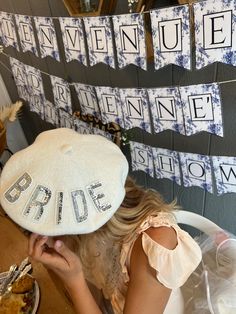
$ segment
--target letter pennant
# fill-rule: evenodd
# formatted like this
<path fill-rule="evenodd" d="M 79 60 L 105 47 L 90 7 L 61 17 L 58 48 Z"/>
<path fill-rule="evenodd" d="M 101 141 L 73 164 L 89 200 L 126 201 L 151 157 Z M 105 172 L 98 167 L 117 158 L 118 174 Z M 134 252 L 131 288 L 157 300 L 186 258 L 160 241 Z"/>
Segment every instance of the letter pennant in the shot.
<path fill-rule="evenodd" d="M 153 45 L 154 49 L 154 55 L 155 69 L 157 70 L 171 63 L 191 70 L 190 55 L 190 32 L 189 9 L 189 5 L 183 5 L 181 6 L 171 7 L 163 9 L 154 10 L 150 12 L 152 28 Z"/>

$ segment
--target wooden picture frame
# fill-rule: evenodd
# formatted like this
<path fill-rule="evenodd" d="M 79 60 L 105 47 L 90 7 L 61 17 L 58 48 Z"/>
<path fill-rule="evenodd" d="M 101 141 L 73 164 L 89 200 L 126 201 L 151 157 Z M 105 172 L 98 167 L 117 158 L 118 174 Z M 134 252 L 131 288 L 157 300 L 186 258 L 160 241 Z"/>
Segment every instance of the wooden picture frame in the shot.
<path fill-rule="evenodd" d="M 133 4 L 133 12 L 136 13 L 141 13 L 141 12 L 149 10 L 151 8 L 154 1 L 155 0 L 138 0 L 137 2 Z"/>
<path fill-rule="evenodd" d="M 76 17 L 89 16 L 98 16 L 108 14 L 113 14 L 114 12 L 117 0 L 63 0 L 65 6 L 71 17 L 72 16 Z"/>

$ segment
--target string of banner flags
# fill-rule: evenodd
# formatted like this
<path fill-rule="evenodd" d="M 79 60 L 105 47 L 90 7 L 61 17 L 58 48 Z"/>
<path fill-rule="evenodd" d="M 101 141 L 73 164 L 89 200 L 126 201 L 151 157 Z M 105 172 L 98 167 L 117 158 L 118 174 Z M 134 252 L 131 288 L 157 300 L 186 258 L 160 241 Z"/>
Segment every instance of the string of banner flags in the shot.
<path fill-rule="evenodd" d="M 61 57 L 58 48 L 56 29 L 53 20 L 58 18 L 60 26 L 66 61 L 76 60 L 86 66 L 92 66 L 100 62 L 104 63 L 113 68 L 123 68 L 131 63 L 147 71 L 146 32 L 144 14 L 139 13 L 109 16 L 89 17 L 42 17 L 14 14 L 0 11 L 0 40 L 4 46 L 12 46 L 20 51 L 20 47 L 23 52 L 30 51 L 37 56 L 43 57 L 50 56 L 60 62 Z M 151 34 L 154 53 L 154 65 L 157 70 L 169 64 L 174 64 L 187 69 L 192 69 L 192 60 L 194 59 L 196 70 L 215 62 L 220 62 L 236 66 L 236 0 L 212 0 L 198 2 L 190 5 L 181 5 L 158 9 L 154 9 L 144 13 L 150 15 L 151 23 Z M 195 49 L 195 58 L 191 58 L 193 49 Z M 37 49 L 35 33 L 39 44 Z M 194 28 L 194 39 L 192 32 Z M 21 40 L 19 45 L 18 38 Z"/>
<path fill-rule="evenodd" d="M 204 131 L 223 137 L 223 127 L 222 108 L 219 83 L 213 83 L 185 86 L 154 88 L 117 88 L 106 86 L 95 86 L 78 83 L 69 83 L 63 79 L 49 74 L 54 98 L 54 104 L 50 105 L 45 96 L 42 76 L 40 70 L 25 64 L 10 56 L 10 60 L 11 68 L 20 98 L 28 101 L 31 111 L 38 113 L 43 120 L 46 117 L 52 121 L 57 119 L 52 123 L 58 125 L 58 117 L 57 110 L 60 110 L 59 120 L 67 119 L 69 122 L 73 114 L 71 95 L 71 88 L 75 89 L 79 102 L 82 115 L 92 115 L 101 120 L 103 124 L 114 122 L 120 125 L 123 129 L 128 130 L 137 127 L 149 133 L 154 134 L 169 130 L 188 136 Z"/>
<path fill-rule="evenodd" d="M 178 95 L 185 95 L 179 98 L 188 100 L 187 108 L 193 107 L 189 112 L 195 115 L 196 119 L 194 123 L 185 118 L 189 124 L 193 123 L 194 127 L 188 129 L 203 130 L 202 118 L 211 119 L 206 105 L 211 104 L 212 108 L 217 104 L 218 109 L 213 112 L 212 117 L 221 112 L 219 89 L 220 83 L 234 82 L 236 79 L 218 83 L 178 87 L 147 89 L 145 95 L 145 89 L 123 89 L 123 104 L 119 95 L 121 89 L 108 87 L 95 87 L 78 83 L 68 83 L 61 79 L 54 76 L 51 77 L 55 104 L 47 100 L 44 95 L 41 72 L 33 67 L 24 64 L 14 58 L 10 57 L 11 68 L 6 68 L 13 74 L 20 98 L 26 99 L 30 106 L 30 110 L 39 114 L 41 118 L 57 127 L 64 127 L 71 128 L 82 134 L 96 134 L 104 136 L 113 141 L 118 134 L 113 134 L 92 126 L 78 118 L 72 111 L 70 95 L 70 85 L 74 85 L 79 97 L 82 114 L 91 114 L 101 119 L 104 124 L 112 122 L 118 123 L 129 128 L 137 126 L 136 119 L 141 117 L 147 107 L 156 108 L 155 114 L 159 113 L 158 119 L 176 114 L 181 102 L 179 100 L 177 108 L 173 106 Z M 197 186 L 213 194 L 213 175 L 216 181 L 217 195 L 232 192 L 236 193 L 236 157 L 218 156 L 211 156 L 189 153 L 172 151 L 167 149 L 153 147 L 140 143 L 129 141 L 132 165 L 132 171 L 141 170 L 158 179 L 165 178 L 169 179 L 180 185 L 182 184 L 186 187 Z M 158 96 L 153 106 L 146 101 L 143 107 L 135 107 L 135 103 L 140 105 L 145 97 L 151 95 L 155 98 L 156 92 Z M 215 124 L 208 124 L 208 131 L 214 133 L 217 129 Z M 150 124 L 147 120 L 141 120 L 140 127 Z M 162 129 L 169 129 L 170 121 L 166 120 L 167 125 Z M 223 132 L 221 123 L 216 126 Z M 180 92 L 176 93 L 177 88 L 183 88 Z M 127 116 L 132 112 L 136 117 Z M 130 108 L 130 110 L 123 111 L 124 108 Z M 157 124 L 157 119 L 152 122 Z M 180 130 L 180 126 L 174 130 Z M 95 105 L 98 111 L 95 111 Z"/>
<path fill-rule="evenodd" d="M 220 195 L 231 192 L 236 193 L 236 157 L 218 156 L 210 156 L 198 154 L 179 152 L 161 148 L 152 147 L 138 142 L 130 141 L 130 145 L 132 165 L 132 170 L 136 171 L 140 170 L 145 172 L 153 178 L 161 179 L 166 178 L 173 181 L 179 185 L 183 184 L 185 187 L 198 186 L 208 192 L 213 193 L 213 178 L 215 178 L 215 185 L 217 190 L 217 194 Z"/>

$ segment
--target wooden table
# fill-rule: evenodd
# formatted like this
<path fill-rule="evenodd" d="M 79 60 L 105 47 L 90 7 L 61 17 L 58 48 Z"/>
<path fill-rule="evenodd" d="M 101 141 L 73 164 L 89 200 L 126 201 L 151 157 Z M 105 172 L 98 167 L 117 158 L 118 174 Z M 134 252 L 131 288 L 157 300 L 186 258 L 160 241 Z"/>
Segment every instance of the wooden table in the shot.
<path fill-rule="evenodd" d="M 27 249 L 28 243 L 27 236 L 7 217 L 0 211 L 0 272 L 8 271 L 10 264 L 19 264 L 27 255 Z M 32 263 L 33 269 L 32 275 L 36 278 L 40 288 L 40 302 L 37 314 L 70 314 L 74 313 L 72 307 L 67 299 L 56 285 L 49 275 L 47 271 L 41 264 L 37 263 Z"/>

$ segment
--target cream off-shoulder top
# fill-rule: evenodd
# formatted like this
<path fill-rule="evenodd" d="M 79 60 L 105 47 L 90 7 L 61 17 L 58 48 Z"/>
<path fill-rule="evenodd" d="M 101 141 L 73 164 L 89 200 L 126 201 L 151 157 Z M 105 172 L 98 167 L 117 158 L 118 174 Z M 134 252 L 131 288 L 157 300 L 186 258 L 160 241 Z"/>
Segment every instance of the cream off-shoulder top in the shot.
<path fill-rule="evenodd" d="M 130 234 L 122 245 L 116 245 L 108 240 L 104 241 L 91 239 L 91 243 L 93 258 L 85 270 L 85 274 L 88 280 L 94 284 L 97 288 L 102 290 L 104 297 L 110 300 L 115 314 L 122 314 L 129 280 L 129 263 L 132 250 L 135 241 L 141 233 L 142 235 L 142 246 L 151 267 L 156 270 L 156 278 L 161 283 L 172 290 L 169 300 L 165 309 L 164 314 L 182 314 L 184 306 L 180 288 L 186 281 L 191 274 L 198 266 L 202 257 L 200 248 L 190 235 L 179 227 L 176 222 L 175 218 L 173 214 L 162 212 L 155 216 L 151 216 L 147 217 L 134 233 Z M 151 227 L 159 227 L 164 226 L 172 227 L 176 231 L 178 244 L 172 251 L 155 242 L 145 231 Z"/>

